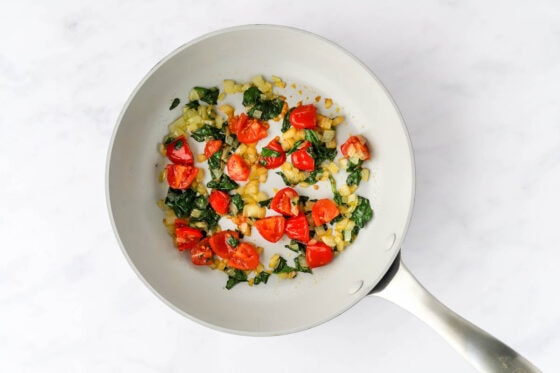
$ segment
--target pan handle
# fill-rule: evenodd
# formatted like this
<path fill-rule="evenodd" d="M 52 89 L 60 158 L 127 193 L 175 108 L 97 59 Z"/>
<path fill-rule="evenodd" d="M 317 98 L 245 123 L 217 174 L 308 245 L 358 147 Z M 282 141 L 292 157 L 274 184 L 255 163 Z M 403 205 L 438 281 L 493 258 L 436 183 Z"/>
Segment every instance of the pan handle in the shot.
<path fill-rule="evenodd" d="M 480 372 L 540 372 L 540 370 L 511 348 L 483 330 L 463 318 L 448 308 L 440 302 L 419 283 L 402 262 L 400 252 L 388 272 L 370 293 L 388 300 L 405 309 L 423 321 L 437 332 L 454 348 Z"/>

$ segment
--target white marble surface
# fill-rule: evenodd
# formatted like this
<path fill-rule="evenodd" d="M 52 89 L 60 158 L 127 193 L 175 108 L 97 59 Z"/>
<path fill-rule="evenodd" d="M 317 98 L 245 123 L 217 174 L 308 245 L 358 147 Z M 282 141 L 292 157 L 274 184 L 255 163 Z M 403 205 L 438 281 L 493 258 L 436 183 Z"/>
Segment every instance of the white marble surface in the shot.
<path fill-rule="evenodd" d="M 417 155 L 417 200 L 413 219 L 403 250 L 404 260 L 420 281 L 447 305 L 510 344 L 546 372 L 560 371 L 559 231 L 560 183 L 560 4 L 555 1 L 526 2 L 392 1 L 359 2 L 329 1 L 48 1 L 18 0 L 0 5 L 0 202 L 0 372 L 248 372 L 331 372 L 471 372 L 471 367 L 427 327 L 406 312 L 382 300 L 369 297 L 338 318 L 304 333 L 274 338 L 250 338 L 223 334 L 191 322 L 165 306 L 142 285 L 121 254 L 110 226 L 105 204 L 104 171 L 108 142 L 120 109 L 136 84 L 157 61 L 183 43 L 206 32 L 232 25 L 250 23 L 277 23 L 303 28 L 320 34 L 344 46 L 370 66 L 391 91 L 407 122 Z"/>

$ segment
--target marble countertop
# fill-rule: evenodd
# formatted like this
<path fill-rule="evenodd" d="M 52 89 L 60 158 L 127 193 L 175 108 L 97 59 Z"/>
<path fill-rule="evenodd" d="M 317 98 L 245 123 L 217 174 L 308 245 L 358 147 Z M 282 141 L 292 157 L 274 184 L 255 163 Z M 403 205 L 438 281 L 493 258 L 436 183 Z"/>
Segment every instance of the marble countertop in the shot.
<path fill-rule="evenodd" d="M 122 255 L 110 225 L 105 203 L 104 172 L 109 140 L 120 109 L 137 83 L 156 62 L 180 45 L 204 33 L 232 25 L 252 23 L 286 24 L 321 34 L 348 49 L 375 71 L 397 101 L 410 131 L 416 157 L 417 193 L 414 215 L 403 249 L 403 258 L 413 273 L 430 291 L 451 308 L 512 346 L 545 371 L 559 371 L 560 332 L 559 265 L 560 151 L 560 3 L 542 0 L 539 6 L 520 1 L 376 1 L 372 2 L 312 1 L 62 1 L 41 2 L 22 0 L 3 4 L 0 19 L 0 171 L 1 175 L 0 250 L 0 370 L 4 372 L 244 372 L 249 371 L 284 372 L 346 371 L 357 372 L 472 372 L 472 368 L 433 331 L 404 310 L 378 298 L 367 298 L 336 319 L 308 331 L 281 337 L 259 338 L 235 336 L 211 330 L 182 317 L 157 299 L 139 280 Z"/>

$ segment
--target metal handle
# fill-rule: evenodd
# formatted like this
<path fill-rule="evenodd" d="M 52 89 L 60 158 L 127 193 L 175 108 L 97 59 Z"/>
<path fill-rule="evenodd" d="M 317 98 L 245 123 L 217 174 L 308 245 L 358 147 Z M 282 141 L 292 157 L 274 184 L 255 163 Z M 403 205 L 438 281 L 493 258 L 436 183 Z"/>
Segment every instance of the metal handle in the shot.
<path fill-rule="evenodd" d="M 390 269 L 381 281 L 370 293 L 388 300 L 409 311 L 435 330 L 454 348 L 480 372 L 513 372 L 517 373 L 530 372 L 540 372 L 540 370 L 515 351 L 494 337 L 463 318 L 448 308 L 440 302 L 422 286 L 403 264 L 399 254 Z"/>

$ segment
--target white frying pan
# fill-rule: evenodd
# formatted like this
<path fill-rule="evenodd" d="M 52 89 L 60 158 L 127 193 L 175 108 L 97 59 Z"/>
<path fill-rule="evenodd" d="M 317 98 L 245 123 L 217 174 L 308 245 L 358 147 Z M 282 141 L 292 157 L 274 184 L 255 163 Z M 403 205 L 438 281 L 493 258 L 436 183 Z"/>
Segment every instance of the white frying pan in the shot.
<path fill-rule="evenodd" d="M 173 52 L 151 70 L 134 91 L 123 109 L 112 138 L 107 163 L 107 197 L 111 220 L 124 254 L 141 279 L 161 299 L 175 310 L 193 320 L 213 328 L 232 333 L 258 336 L 286 334 L 313 327 L 340 314 L 371 292 L 405 307 L 435 329 L 479 369 L 485 371 L 539 371 L 508 347 L 452 312 L 432 297 L 402 265 L 399 253 L 410 220 L 414 197 L 414 174 L 413 153 L 405 126 L 396 106 L 385 89 L 369 69 L 347 52 L 334 44 L 313 34 L 285 27 L 254 25 L 222 30 L 199 38 Z M 374 217 L 355 242 L 327 266 L 315 269 L 313 275 L 301 274 L 294 280 L 271 279 L 267 285 L 251 287 L 241 284 L 229 291 L 224 288 L 226 277 L 223 273 L 192 265 L 186 257 L 175 249 L 162 224 L 162 214 L 155 202 L 165 196 L 165 188 L 156 180 L 163 163 L 156 146 L 167 132 L 167 125 L 179 115 L 179 111 L 168 109 L 173 97 L 185 98 L 191 87 L 219 85 L 226 78 L 247 81 L 256 74 L 280 76 L 289 83 L 294 82 L 311 101 L 316 95 L 332 98 L 340 107 L 348 122 L 337 134 L 339 141 L 351 134 L 365 134 L 373 150 L 373 176 L 367 184 L 360 187 L 359 194 L 371 199 Z M 277 250 L 253 235 L 252 240 L 266 247 L 262 263 Z M 329 195 L 330 191 L 323 186 L 316 195 Z M 308 196 L 311 190 L 302 190 Z"/>

